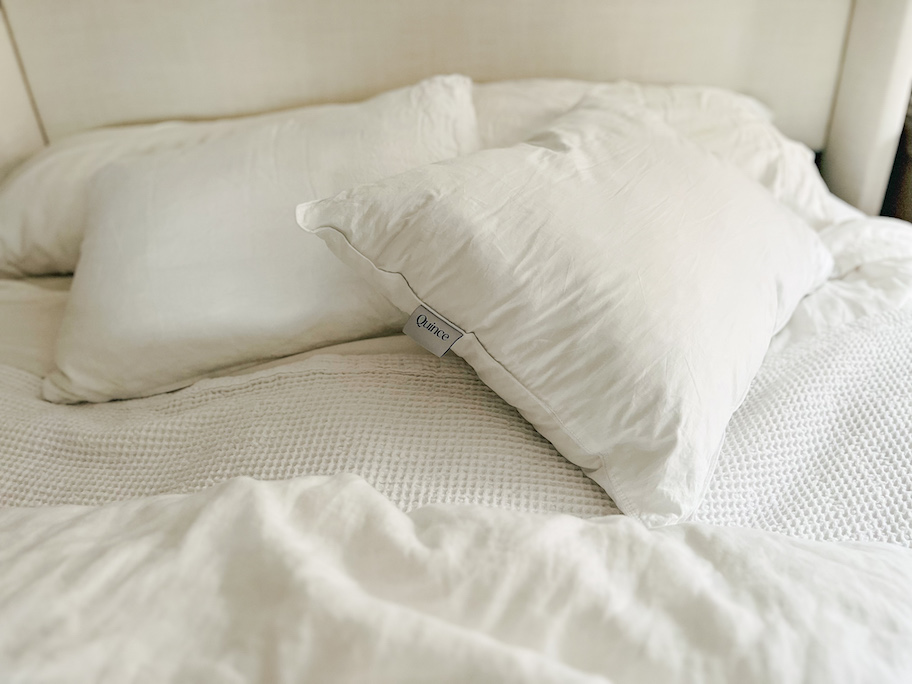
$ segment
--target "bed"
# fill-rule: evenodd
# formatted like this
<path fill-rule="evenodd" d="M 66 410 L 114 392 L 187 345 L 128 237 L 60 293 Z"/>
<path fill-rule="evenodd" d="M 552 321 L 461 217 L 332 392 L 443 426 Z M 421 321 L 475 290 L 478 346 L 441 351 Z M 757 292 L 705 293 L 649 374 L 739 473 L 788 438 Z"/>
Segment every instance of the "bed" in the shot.
<path fill-rule="evenodd" d="M 693 1 L 398 0 L 394 2 L 3 0 L 0 45 L 0 669 L 7 681 L 907 682 L 912 671 L 912 227 L 878 215 L 912 88 L 912 4 L 904 1 Z"/>

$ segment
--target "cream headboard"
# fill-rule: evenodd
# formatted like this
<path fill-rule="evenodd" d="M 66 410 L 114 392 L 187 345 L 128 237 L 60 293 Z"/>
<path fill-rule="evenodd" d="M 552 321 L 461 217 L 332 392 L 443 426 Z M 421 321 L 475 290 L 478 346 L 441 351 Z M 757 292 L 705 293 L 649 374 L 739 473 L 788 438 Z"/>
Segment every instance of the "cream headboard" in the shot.
<path fill-rule="evenodd" d="M 480 81 L 537 76 L 711 84 L 757 96 L 772 108 L 783 131 L 817 149 L 824 149 L 843 70 L 843 58 L 855 5 L 869 7 L 877 17 L 900 17 L 911 0 L 675 0 L 4 0 L 4 5 L 40 117 L 50 140 L 96 126 L 176 118 L 205 118 L 243 114 L 309 103 L 354 100 L 437 73 L 463 72 Z M 908 94 L 912 67 L 897 76 Z M 894 127 L 890 112 L 889 129 L 898 136 L 904 106 Z M 843 168 L 838 153 L 828 157 L 828 165 Z M 852 202 L 854 187 L 840 190 Z M 889 88 L 896 90 L 894 73 Z"/>
<path fill-rule="evenodd" d="M 0 180 L 9 169 L 41 147 L 45 141 L 25 83 L 14 47 L 10 37 L 5 19 L 0 12 Z"/>

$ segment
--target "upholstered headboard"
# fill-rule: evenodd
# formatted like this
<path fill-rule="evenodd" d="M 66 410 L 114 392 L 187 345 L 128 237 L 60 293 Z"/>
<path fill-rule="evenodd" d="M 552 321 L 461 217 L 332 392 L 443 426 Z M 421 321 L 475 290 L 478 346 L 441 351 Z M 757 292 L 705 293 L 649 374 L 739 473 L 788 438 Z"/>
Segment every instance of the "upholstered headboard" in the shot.
<path fill-rule="evenodd" d="M 770 106 L 780 127 L 789 135 L 825 152 L 827 178 L 843 197 L 869 211 L 878 211 L 912 81 L 909 26 L 910 0 L 497 0 L 2 0 L 40 124 L 50 140 L 97 126 L 168 119 L 229 116 L 318 102 L 354 100 L 437 73 L 462 72 L 480 81 L 536 76 L 718 85 L 751 94 Z"/>
<path fill-rule="evenodd" d="M 45 142 L 20 66 L 4 17 L 0 13 L 0 179 L 4 176 L 7 170 L 42 146 Z"/>

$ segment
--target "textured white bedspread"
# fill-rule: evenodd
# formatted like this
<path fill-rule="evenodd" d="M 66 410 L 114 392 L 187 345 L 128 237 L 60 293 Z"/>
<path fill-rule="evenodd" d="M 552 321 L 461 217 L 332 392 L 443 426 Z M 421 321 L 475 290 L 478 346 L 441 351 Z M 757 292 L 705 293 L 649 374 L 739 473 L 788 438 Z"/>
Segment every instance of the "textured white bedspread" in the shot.
<path fill-rule="evenodd" d="M 518 413 L 487 388 L 461 359 L 451 356 L 441 359 L 428 355 L 390 354 L 362 356 L 322 355 L 248 375 L 207 380 L 172 394 L 109 404 L 64 406 L 40 400 L 40 377 L 0 365 L 0 505 L 96 504 L 155 494 L 193 491 L 235 476 L 276 479 L 347 472 L 359 474 L 405 511 L 430 502 L 477 503 L 528 511 L 557 511 L 589 516 L 618 512 L 607 495 L 578 468 L 561 457 Z"/>
<path fill-rule="evenodd" d="M 97 508 L 68 507 L 0 510 L 0 675 L 4 681 L 49 683 L 198 682 L 637 682 L 882 684 L 912 681 L 912 551 L 900 547 L 822 544 L 762 532 L 689 523 L 653 531 L 622 515 L 587 521 L 569 516 L 538 516 L 482 507 L 430 506 L 405 514 L 355 476 L 271 482 L 237 479 L 192 495 L 149 498 Z"/>
<path fill-rule="evenodd" d="M 476 503 L 529 512 L 560 512 L 586 517 L 617 513 L 610 499 L 577 468 L 558 455 L 515 411 L 492 393 L 460 358 L 403 355 L 319 356 L 245 376 L 208 380 L 170 395 L 100 405 L 60 406 L 40 401 L 38 377 L 0 366 L 0 505 L 95 504 L 163 493 L 190 492 L 236 476 L 275 479 L 347 472 L 361 475 L 404 511 L 429 503 Z M 800 342 L 767 359 L 746 400 L 730 423 L 714 477 L 695 519 L 711 523 L 758 528 L 821 540 L 882 541 L 912 545 L 912 310 L 881 313 Z"/>
<path fill-rule="evenodd" d="M 767 358 L 742 406 L 732 419 L 707 495 L 693 519 L 714 523 L 760 528 L 818 540 L 885 541 L 912 547 L 912 311 L 895 311 L 875 315 L 803 342 Z"/>

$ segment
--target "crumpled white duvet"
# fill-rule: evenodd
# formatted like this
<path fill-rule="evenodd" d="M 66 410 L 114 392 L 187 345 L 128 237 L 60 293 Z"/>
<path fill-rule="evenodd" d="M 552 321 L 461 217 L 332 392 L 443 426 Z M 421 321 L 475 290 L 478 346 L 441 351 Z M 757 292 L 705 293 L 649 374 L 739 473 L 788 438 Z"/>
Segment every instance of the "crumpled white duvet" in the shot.
<path fill-rule="evenodd" d="M 912 682 L 912 550 L 884 545 L 844 545 L 803 541 L 763 532 L 690 523 L 651 531 L 623 515 L 590 520 L 560 515 L 533 515 L 480 507 L 428 506 L 404 514 L 357 476 L 265 482 L 239 478 L 194 494 L 153 497 L 92 508 L 0 509 L 0 671 L 3 681 L 30 682 L 589 682 L 876 682 Z"/>
<path fill-rule="evenodd" d="M 896 219 L 880 217 L 859 217 L 834 224 L 821 230 L 820 237 L 830 250 L 834 259 L 834 272 L 828 281 L 801 301 L 786 326 L 772 341 L 771 351 L 778 352 L 797 343 L 877 313 L 912 309 L 912 226 L 907 222 Z"/>

